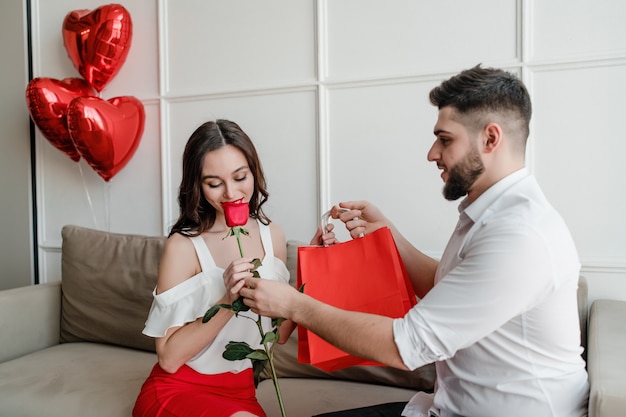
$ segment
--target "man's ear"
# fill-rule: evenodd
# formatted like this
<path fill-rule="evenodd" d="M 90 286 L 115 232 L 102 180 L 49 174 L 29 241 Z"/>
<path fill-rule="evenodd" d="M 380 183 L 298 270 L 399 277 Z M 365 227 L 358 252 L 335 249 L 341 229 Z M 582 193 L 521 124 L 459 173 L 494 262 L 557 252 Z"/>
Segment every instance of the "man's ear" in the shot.
<path fill-rule="evenodd" d="M 486 153 L 491 153 L 501 145 L 503 138 L 503 132 L 501 126 L 494 122 L 490 122 L 492 123 L 487 124 L 483 130 L 483 151 Z"/>

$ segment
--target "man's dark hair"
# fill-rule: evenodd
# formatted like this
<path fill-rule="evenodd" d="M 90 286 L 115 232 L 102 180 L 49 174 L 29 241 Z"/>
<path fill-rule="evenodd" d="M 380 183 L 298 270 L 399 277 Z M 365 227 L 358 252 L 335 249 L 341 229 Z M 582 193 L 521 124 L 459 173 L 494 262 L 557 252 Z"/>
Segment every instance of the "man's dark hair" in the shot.
<path fill-rule="evenodd" d="M 441 109 L 448 106 L 453 107 L 462 121 L 476 129 L 482 129 L 485 118 L 479 115 L 497 114 L 503 116 L 508 122 L 515 122 L 511 128 L 520 132 L 524 146 L 529 133 L 529 124 L 532 112 L 531 100 L 527 90 L 523 83 L 514 75 L 501 69 L 482 68 L 480 64 L 470 69 L 465 70 L 442 83 L 431 91 L 429 97 L 431 103 Z"/>

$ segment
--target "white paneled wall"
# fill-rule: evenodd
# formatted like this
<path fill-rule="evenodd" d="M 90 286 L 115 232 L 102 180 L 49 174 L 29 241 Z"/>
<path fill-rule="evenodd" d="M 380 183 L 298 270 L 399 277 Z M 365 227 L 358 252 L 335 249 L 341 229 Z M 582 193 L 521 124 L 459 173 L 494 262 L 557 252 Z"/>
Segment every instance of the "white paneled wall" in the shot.
<path fill-rule="evenodd" d="M 470 1 L 448 0 L 433 1 L 415 0 L 343 0 L 323 2 L 326 13 L 319 18 L 325 22 L 327 51 L 319 51 L 326 55 L 329 80 L 351 80 L 362 78 L 380 78 L 454 72 L 481 63 L 494 63 L 501 67 L 519 63 L 520 16 L 518 2 L 511 0 L 490 0 Z"/>
<path fill-rule="evenodd" d="M 213 94 L 220 92 L 241 91 L 306 84 L 315 85 L 315 70 L 315 3 L 310 0 L 283 0 L 261 1 L 242 0 L 220 1 L 185 0 L 163 0 L 161 20 L 163 63 L 163 93 L 168 96 L 179 96 Z"/>
<path fill-rule="evenodd" d="M 270 216 L 282 226 L 289 239 L 309 240 L 319 215 L 332 204 L 349 199 L 368 199 L 376 202 L 416 246 L 433 256 L 440 256 L 457 217 L 456 204 L 442 199 L 439 172 L 426 158 L 437 113 L 427 99 L 429 90 L 457 71 L 478 64 L 502 67 L 521 75 L 532 93 L 534 109 L 528 164 L 548 196 L 570 225 L 589 281 L 591 298 L 626 298 L 626 197 L 622 183 L 626 175 L 626 143 L 620 124 L 626 114 L 626 3 L 620 0 L 517 0 L 442 1 L 402 0 L 171 0 L 121 1 L 133 17 L 133 43 L 125 66 L 100 96 L 135 95 L 146 107 L 146 127 L 139 149 L 128 165 L 107 184 L 82 162 L 76 164 L 39 137 L 37 152 L 38 217 L 42 282 L 60 278 L 60 229 L 66 222 L 124 233 L 165 234 L 176 217 L 181 152 L 191 132 L 207 119 L 228 118 L 238 122 L 256 142 L 268 178 L 270 197 L 267 207 Z M 78 76 L 67 57 L 61 40 L 61 24 L 68 11 L 102 6 L 95 0 L 33 1 L 35 75 L 61 78 Z"/>

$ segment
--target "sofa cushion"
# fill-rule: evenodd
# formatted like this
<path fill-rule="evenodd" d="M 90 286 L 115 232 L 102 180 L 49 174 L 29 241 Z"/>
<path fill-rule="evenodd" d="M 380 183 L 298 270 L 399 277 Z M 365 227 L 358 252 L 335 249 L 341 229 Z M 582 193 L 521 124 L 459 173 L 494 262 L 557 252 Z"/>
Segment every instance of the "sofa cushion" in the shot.
<path fill-rule="evenodd" d="M 278 376 L 288 378 L 327 378 L 339 380 L 356 381 L 366 383 L 408 388 L 423 391 L 432 392 L 436 375 L 434 364 L 429 364 L 412 371 L 404 371 L 390 367 L 372 366 L 358 366 L 347 368 L 332 372 L 327 372 L 308 364 L 298 363 L 297 340 L 297 328 L 285 344 L 275 346 L 275 356 L 274 360 Z M 306 243 L 290 239 L 287 243 L 287 267 L 291 275 L 290 283 L 295 286 L 297 267 L 297 247 Z M 270 379 L 269 373 L 265 372 L 262 376 Z"/>
<path fill-rule="evenodd" d="M 96 417 L 130 417 L 133 405 L 143 383 L 156 362 L 156 355 L 148 352 L 109 345 L 90 343 L 66 343 L 35 352 L 7 362 L 0 363 L 0 416 L 21 417 L 43 416 L 52 417 L 83 416 Z"/>
<path fill-rule="evenodd" d="M 285 378 L 325 378 L 330 379 L 352 381 L 413 389 L 415 391 L 423 391 L 432 392 L 434 388 L 434 382 L 436 377 L 435 364 L 429 364 L 412 371 L 407 371 L 385 366 L 355 366 L 331 372 L 327 372 L 308 364 L 298 363 L 297 340 L 297 328 L 290 336 L 287 342 L 283 345 L 275 345 L 274 362 L 278 376 Z M 270 378 L 269 373 L 265 372 L 262 377 Z"/>
<path fill-rule="evenodd" d="M 287 260 L 286 265 L 288 270 L 290 274 L 290 278 L 289 282 L 292 286 L 296 287 L 297 275 L 297 259 L 298 247 L 305 245 L 305 243 L 297 240 L 287 240 Z"/>
<path fill-rule="evenodd" d="M 307 417 L 323 413 L 393 402 L 406 402 L 415 394 L 415 390 L 409 389 L 335 380 L 310 379 L 306 378 L 292 379 L 280 379 L 281 394 L 287 416 L 300 417 Z M 280 409 L 274 387 L 271 379 L 260 382 L 257 392 L 257 397 L 268 417 L 275 416 L 280 416 Z"/>
<path fill-rule="evenodd" d="M 104 232 L 76 226 L 69 225 L 62 228 L 62 297 L 61 342 L 74 342 L 85 341 L 106 343 L 146 350 L 154 351 L 154 340 L 141 334 L 152 300 L 152 292 L 156 284 L 159 261 L 166 238 Z"/>

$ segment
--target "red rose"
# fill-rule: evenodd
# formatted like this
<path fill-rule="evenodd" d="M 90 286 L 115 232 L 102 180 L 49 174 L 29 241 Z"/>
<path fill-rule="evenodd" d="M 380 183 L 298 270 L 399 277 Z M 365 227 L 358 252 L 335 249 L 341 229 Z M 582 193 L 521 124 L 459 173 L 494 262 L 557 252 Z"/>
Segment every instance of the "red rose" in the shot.
<path fill-rule="evenodd" d="M 245 226 L 247 222 L 250 214 L 249 210 L 249 206 L 248 202 L 244 202 L 243 198 L 238 200 L 229 202 L 224 202 L 221 204 L 224 211 L 227 227 Z"/>
<path fill-rule="evenodd" d="M 272 322 L 276 329 L 265 332 L 261 323 L 261 316 L 258 316 L 256 322 L 260 333 L 263 349 L 254 349 L 246 342 L 238 342 L 232 341 L 228 343 L 222 356 L 229 361 L 242 360 L 247 358 L 251 360 L 253 365 L 255 381 L 259 380 L 260 374 L 269 364 L 281 411 L 281 417 L 286 416 L 282 398 L 273 361 L 272 348 L 271 344 L 279 340 L 279 330 L 277 326 L 285 319 L 273 319 Z M 244 256 L 240 235 L 249 235 L 245 227 L 250 216 L 249 204 L 241 199 L 235 201 L 225 202 L 221 204 L 224 212 L 226 223 L 230 229 L 224 239 L 231 236 L 235 236 L 241 258 Z M 241 294 L 232 304 L 215 304 L 207 310 L 202 320 L 203 324 L 208 321 L 222 308 L 233 311 L 236 318 L 239 313 L 251 310 L 243 301 Z M 251 271 L 254 277 L 260 278 L 258 269 L 261 265 L 260 259 L 256 258 L 251 261 L 254 267 Z"/>

